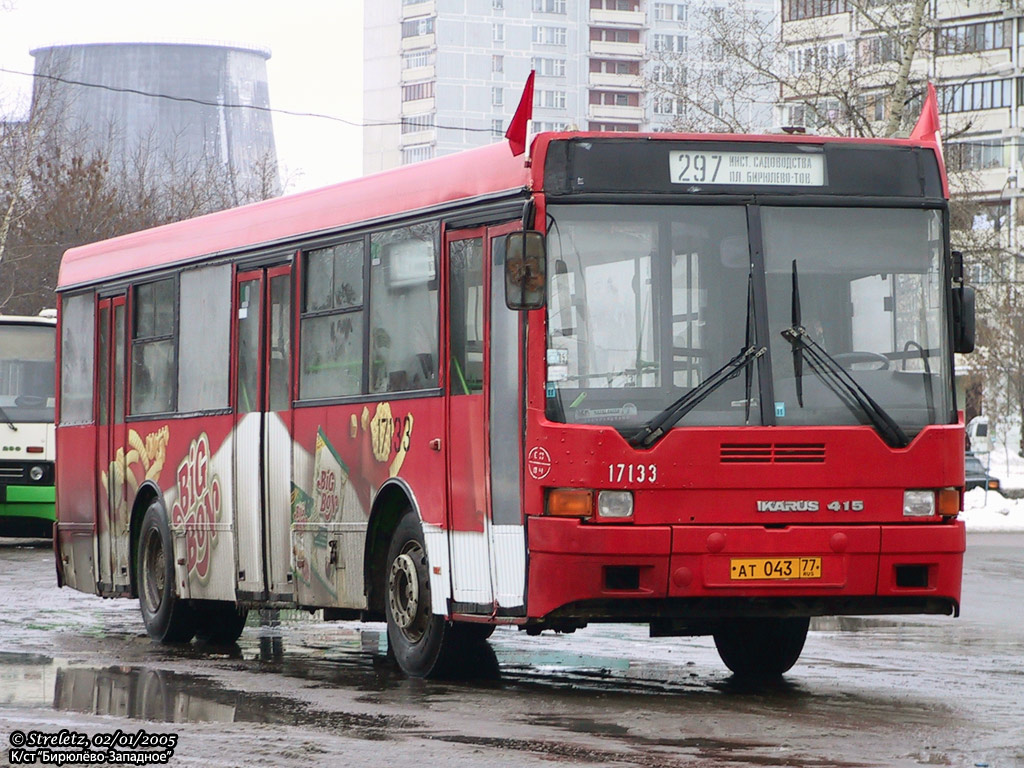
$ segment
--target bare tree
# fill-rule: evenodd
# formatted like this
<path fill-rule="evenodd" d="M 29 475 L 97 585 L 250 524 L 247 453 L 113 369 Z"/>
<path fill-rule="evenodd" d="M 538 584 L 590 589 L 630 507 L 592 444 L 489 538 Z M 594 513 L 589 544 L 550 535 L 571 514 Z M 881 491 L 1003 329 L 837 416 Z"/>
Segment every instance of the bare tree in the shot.
<path fill-rule="evenodd" d="M 678 127 L 701 129 L 707 122 L 736 132 L 752 130 L 750 103 L 776 101 L 784 111 L 783 124 L 793 122 L 826 134 L 864 136 L 893 136 L 908 132 L 918 114 L 933 44 L 935 21 L 929 0 L 878 3 L 873 0 L 817 0 L 799 7 L 847 7 L 850 12 L 785 20 L 755 4 L 736 4 L 726 12 L 713 0 L 704 0 L 693 7 L 696 43 L 689 52 L 655 51 L 646 85 L 653 98 L 674 98 L 680 102 Z"/>
<path fill-rule="evenodd" d="M 775 46 L 773 17 L 770 13 L 740 5 L 726 12 L 721 6 L 707 1 L 689 7 L 689 34 L 685 36 L 656 36 L 645 69 L 645 91 L 649 96 L 654 114 L 665 118 L 673 130 L 685 132 L 747 132 L 768 127 L 772 121 L 772 104 L 777 94 L 774 78 L 736 55 L 739 51 L 746 57 L 772 57 L 762 46 Z"/>
<path fill-rule="evenodd" d="M 87 141 L 63 129 L 59 110 L 43 110 L 39 100 L 28 121 L 5 125 L 7 144 L 3 144 L 0 196 L 3 207 L 0 271 L 0 312 L 31 314 L 54 305 L 53 293 L 61 257 L 68 248 L 270 197 L 279 194 L 276 170 L 272 157 L 267 157 L 241 182 L 217 158 L 197 157 L 174 146 L 156 148 L 155 143 L 139 142 L 131 154 L 95 149 L 95 138 Z M 111 126 L 108 141 L 116 141 L 119 133 Z M 111 165 L 111 155 L 118 156 L 116 167 Z"/>
<path fill-rule="evenodd" d="M 0 118 L 0 265 L 7 255 L 8 243 L 12 231 L 26 212 L 25 202 L 30 190 L 30 178 L 35 161 L 39 157 L 43 143 L 51 127 L 59 122 L 60 102 L 54 89 L 45 84 L 37 90 L 32 108 L 24 119 L 12 115 Z"/>

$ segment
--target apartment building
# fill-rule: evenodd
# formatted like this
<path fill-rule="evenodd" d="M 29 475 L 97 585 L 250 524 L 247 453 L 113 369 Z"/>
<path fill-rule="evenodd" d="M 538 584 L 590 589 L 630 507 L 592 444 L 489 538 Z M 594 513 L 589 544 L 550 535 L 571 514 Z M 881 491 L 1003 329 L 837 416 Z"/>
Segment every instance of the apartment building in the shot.
<path fill-rule="evenodd" d="M 696 9 L 706 4 L 698 0 L 364 0 L 364 172 L 372 172 L 500 140 L 516 108 L 529 71 L 535 70 L 534 131 L 568 128 L 607 131 L 663 130 L 672 125 L 677 106 L 673 100 L 653 96 L 645 86 L 657 59 L 669 53 L 687 57 L 699 32 Z M 755 118 L 759 128 L 767 128 L 772 116 L 769 108 Z M 745 3 L 770 8 L 772 0 L 749 0 Z M 720 7 L 726 12 L 734 4 L 723 2 Z"/>
<path fill-rule="evenodd" d="M 923 9 L 920 49 L 912 65 L 909 113 L 919 110 L 926 81 L 936 85 L 945 143 L 945 155 L 953 189 L 983 202 L 982 214 L 975 216 L 974 227 L 995 230 L 1002 246 L 1020 252 L 1019 200 L 1024 149 L 1021 138 L 1021 109 L 1024 105 L 1024 85 L 1020 65 L 1024 42 L 1023 0 L 928 0 Z M 899 4 L 872 0 L 780 0 L 781 37 L 785 54 L 780 65 L 788 84 L 780 89 L 778 123 L 817 132 L 884 133 L 892 106 L 884 99 L 886 81 L 896 72 L 903 50 L 892 28 L 878 23 L 884 13 L 902 13 L 912 22 L 913 0 Z M 830 85 L 834 77 L 859 82 L 858 111 L 870 124 L 858 126 Z"/>

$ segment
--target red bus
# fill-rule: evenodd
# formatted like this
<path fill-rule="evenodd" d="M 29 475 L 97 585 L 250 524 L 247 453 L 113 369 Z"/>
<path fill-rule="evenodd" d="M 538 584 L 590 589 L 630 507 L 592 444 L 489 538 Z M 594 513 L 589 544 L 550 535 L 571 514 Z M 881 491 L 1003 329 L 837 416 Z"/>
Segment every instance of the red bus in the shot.
<path fill-rule="evenodd" d="M 972 293 L 962 285 L 962 260 L 950 250 L 946 181 L 936 140 L 851 140 L 803 136 L 631 135 L 565 132 L 535 135 L 526 161 L 500 144 L 69 250 L 61 265 L 56 552 L 60 584 L 105 596 L 139 597 L 147 632 L 158 641 L 235 641 L 250 607 L 322 609 L 325 619 L 384 620 L 397 663 L 411 676 L 442 673 L 501 623 L 529 631 L 572 631 L 593 622 L 643 622 L 654 636 L 713 635 L 725 664 L 739 675 L 778 675 L 791 668 L 802 649 L 810 617 L 843 614 L 958 613 L 965 534 L 960 520 L 965 434 L 954 399 L 953 353 L 973 345 Z"/>

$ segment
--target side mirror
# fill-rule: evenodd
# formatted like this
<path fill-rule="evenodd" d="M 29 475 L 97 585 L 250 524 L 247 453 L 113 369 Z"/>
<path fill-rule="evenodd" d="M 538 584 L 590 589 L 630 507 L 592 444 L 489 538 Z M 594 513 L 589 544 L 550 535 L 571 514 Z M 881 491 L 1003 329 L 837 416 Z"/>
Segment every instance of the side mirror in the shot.
<path fill-rule="evenodd" d="M 962 251 L 953 250 L 951 254 L 951 265 L 953 324 L 953 351 L 959 353 L 969 353 L 974 351 L 976 323 L 975 316 L 975 291 L 973 287 L 965 285 L 965 275 Z"/>
<path fill-rule="evenodd" d="M 954 352 L 963 353 L 973 352 L 975 348 L 975 332 L 976 328 L 975 313 L 975 289 L 969 285 L 953 289 Z"/>
<path fill-rule="evenodd" d="M 536 231 L 519 231 L 508 234 L 505 239 L 505 280 L 506 306 L 513 310 L 530 310 L 542 308 L 545 304 L 546 284 L 546 248 L 543 234 Z"/>

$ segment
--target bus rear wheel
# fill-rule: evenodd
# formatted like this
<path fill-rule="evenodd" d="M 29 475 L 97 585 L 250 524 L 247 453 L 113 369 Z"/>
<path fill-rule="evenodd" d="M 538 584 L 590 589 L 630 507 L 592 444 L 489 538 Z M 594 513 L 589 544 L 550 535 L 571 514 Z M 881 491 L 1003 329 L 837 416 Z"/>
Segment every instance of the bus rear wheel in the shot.
<path fill-rule="evenodd" d="M 806 617 L 788 618 L 762 618 L 725 620 L 714 633 L 714 641 L 720 657 L 727 667 L 738 677 L 757 679 L 775 678 L 787 672 L 797 661 L 805 643 L 810 619 Z"/>
<path fill-rule="evenodd" d="M 136 581 L 144 624 L 150 637 L 162 643 L 188 643 L 195 634 L 195 615 L 187 602 L 179 598 L 176 591 L 172 540 L 163 506 L 160 501 L 154 501 L 148 507 L 139 530 L 136 558 Z"/>
<path fill-rule="evenodd" d="M 417 515 L 410 509 L 403 515 L 391 538 L 384 577 L 384 590 L 389 648 L 400 668 L 409 676 L 418 677 L 444 676 L 452 672 L 461 637 L 454 625 L 432 611 L 428 560 L 421 526 Z"/>

